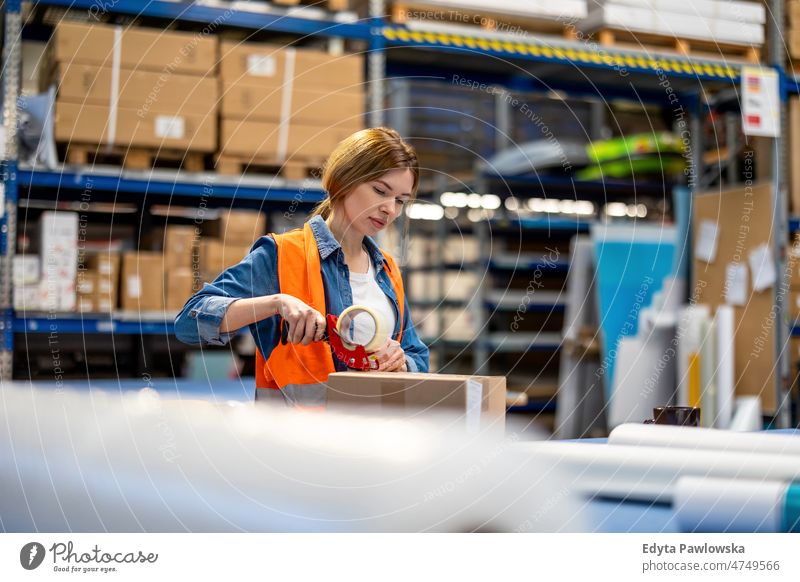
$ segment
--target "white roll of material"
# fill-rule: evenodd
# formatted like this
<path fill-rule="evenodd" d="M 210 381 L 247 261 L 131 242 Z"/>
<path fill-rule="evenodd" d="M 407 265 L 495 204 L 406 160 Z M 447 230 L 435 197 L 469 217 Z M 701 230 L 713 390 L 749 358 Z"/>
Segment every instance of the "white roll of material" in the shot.
<path fill-rule="evenodd" d="M 630 445 L 650 447 L 667 447 L 685 449 L 695 449 L 748 452 L 781 455 L 800 455 L 800 439 L 796 436 L 765 433 L 740 433 L 716 429 L 660 425 L 631 424 L 618 425 L 610 434 L 608 440 L 609 445 Z M 795 459 L 796 464 L 800 465 L 800 459 Z"/>
<path fill-rule="evenodd" d="M 519 443 L 519 449 L 536 460 L 551 462 L 572 477 L 572 488 L 583 494 L 645 501 L 672 502 L 678 478 L 687 476 L 784 481 L 800 481 L 800 461 L 794 455 L 712 450 L 693 450 L 681 448 L 588 444 L 565 442 Z"/>
<path fill-rule="evenodd" d="M 784 497 L 789 486 L 787 482 L 740 479 L 729 479 L 702 477 L 682 477 L 677 482 L 674 495 L 673 510 L 681 531 L 690 532 L 761 533 L 776 533 L 782 531 Z"/>

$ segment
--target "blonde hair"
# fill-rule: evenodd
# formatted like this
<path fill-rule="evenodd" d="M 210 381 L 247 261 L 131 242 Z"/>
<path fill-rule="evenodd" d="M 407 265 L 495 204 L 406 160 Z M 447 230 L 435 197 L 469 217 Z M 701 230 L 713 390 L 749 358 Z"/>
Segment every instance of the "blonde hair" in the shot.
<path fill-rule="evenodd" d="M 407 168 L 411 170 L 413 176 L 412 199 L 416 196 L 419 180 L 419 166 L 416 152 L 412 146 L 405 142 L 394 129 L 383 127 L 376 127 L 358 131 L 340 142 L 325 163 L 322 176 L 322 184 L 328 195 L 313 211 L 311 216 L 319 215 L 327 219 L 335 205 L 339 204 L 354 188 L 367 181 L 376 179 L 394 169 Z"/>

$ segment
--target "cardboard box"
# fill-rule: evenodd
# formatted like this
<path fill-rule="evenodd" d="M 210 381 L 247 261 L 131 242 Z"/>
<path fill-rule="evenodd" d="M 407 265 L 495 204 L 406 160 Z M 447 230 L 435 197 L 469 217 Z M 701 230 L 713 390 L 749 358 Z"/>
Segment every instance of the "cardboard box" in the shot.
<path fill-rule="evenodd" d="M 13 308 L 17 311 L 37 311 L 42 309 L 40 290 L 40 286 L 37 282 L 36 284 L 18 285 L 15 284 L 13 288 Z"/>
<path fill-rule="evenodd" d="M 39 257 L 36 255 L 23 254 L 25 255 L 14 255 L 13 260 L 13 268 L 12 281 L 15 286 L 32 285 L 38 283 L 40 276 L 40 264 Z"/>
<path fill-rule="evenodd" d="M 117 112 L 114 144 L 132 146 L 185 150 L 203 152 L 211 152 L 216 149 L 217 137 L 216 117 L 212 116 L 191 114 L 171 115 L 150 111 L 146 112 L 140 117 L 135 109 L 118 108 Z M 110 107 L 102 105 L 82 105 L 60 101 L 56 101 L 55 139 L 60 142 L 102 144 L 109 144 Z"/>
<path fill-rule="evenodd" d="M 91 296 L 99 291 L 98 282 L 98 273 L 87 270 L 79 270 L 78 273 L 76 283 L 76 292 L 80 298 L 84 296 Z"/>
<path fill-rule="evenodd" d="M 39 251 L 42 258 L 41 263 L 40 298 L 43 309 L 54 311 L 74 311 L 76 304 L 76 292 L 75 287 L 78 264 L 78 214 L 73 212 L 57 211 L 47 211 L 42 213 L 39 223 Z"/>
<path fill-rule="evenodd" d="M 166 284 L 166 303 L 165 308 L 169 311 L 176 311 L 182 309 L 187 300 L 198 288 L 197 279 L 192 271 L 186 268 L 179 268 L 165 272 Z"/>
<path fill-rule="evenodd" d="M 287 48 L 275 45 L 222 41 L 220 48 L 220 78 L 226 86 L 242 82 L 267 88 L 291 83 L 295 89 L 332 88 L 360 90 L 364 85 L 365 59 L 360 55 L 331 55 L 323 51 L 301 48 Z M 287 56 L 294 53 L 294 65 L 287 71 Z M 287 73 L 293 69 L 294 74 L 291 78 Z"/>
<path fill-rule="evenodd" d="M 789 100 L 789 149 L 787 153 L 789 162 L 788 167 L 790 190 L 790 209 L 792 214 L 796 215 L 800 214 L 800 98 L 792 96 Z"/>
<path fill-rule="evenodd" d="M 477 237 L 470 235 L 449 235 L 443 249 L 443 260 L 448 263 L 464 264 L 476 262 L 479 259 L 480 251 Z"/>
<path fill-rule="evenodd" d="M 152 29 L 71 22 L 61 20 L 56 26 L 51 43 L 51 59 L 56 62 L 82 63 L 111 66 L 114 52 L 115 36 L 119 34 L 120 66 L 124 68 L 154 71 L 167 74 L 186 74 L 205 75 L 214 74 L 217 58 L 218 43 L 215 35 L 203 35 L 199 33 L 168 31 L 161 29 Z"/>
<path fill-rule="evenodd" d="M 121 68 L 117 87 L 119 107 L 137 111 L 173 114 L 212 115 L 216 113 L 219 101 L 219 86 L 216 78 L 191 75 L 169 74 Z M 59 64 L 46 84 L 55 83 L 58 89 L 58 100 L 78 104 L 109 106 L 112 92 L 112 67 L 69 62 Z"/>
<path fill-rule="evenodd" d="M 171 225 L 166 228 L 164 236 L 163 246 L 164 250 L 164 268 L 167 273 L 174 269 L 192 269 L 194 258 L 193 258 L 200 240 L 198 229 L 192 226 L 175 225 Z"/>
<path fill-rule="evenodd" d="M 327 383 L 327 401 L 329 410 L 346 409 L 357 406 L 376 412 L 395 412 L 403 410 L 415 415 L 422 411 L 427 412 L 451 411 L 463 414 L 468 429 L 476 429 L 482 426 L 503 426 L 506 408 L 506 377 L 470 376 L 434 374 L 342 372 L 330 374 Z"/>
<path fill-rule="evenodd" d="M 736 261 L 745 261 L 749 254 L 759 246 L 765 244 L 772 249 L 772 207 L 773 185 L 767 181 L 747 188 L 738 187 L 699 193 L 694 196 L 693 226 L 694 232 L 699 232 L 699 223 L 705 219 L 717 223 L 717 254 L 714 263 L 707 263 L 695 257 L 692 270 L 692 299 L 701 304 L 709 305 L 713 313 L 718 305 L 725 303 L 726 269 L 729 264 Z M 764 414 L 772 414 L 776 407 L 774 358 L 775 338 L 773 317 L 774 287 L 756 293 L 748 286 L 746 305 L 734 307 L 736 324 L 734 361 L 735 365 L 734 383 L 737 396 L 760 396 Z M 741 225 L 749 225 L 745 241 L 741 237 Z"/>
<path fill-rule="evenodd" d="M 264 235 L 266 231 L 266 216 L 262 213 L 257 211 L 239 210 L 225 210 L 220 212 L 218 223 L 218 237 L 225 245 L 230 244 L 240 247 L 253 244 L 255 240 Z"/>
<path fill-rule="evenodd" d="M 288 117 L 292 123 L 324 124 L 349 119 L 362 119 L 365 109 L 365 96 L 363 91 L 347 91 L 316 89 L 302 89 L 294 88 L 291 92 L 285 91 L 280 87 L 268 88 L 255 84 L 241 82 L 224 87 L 221 108 L 221 117 L 233 119 L 244 119 L 252 121 L 280 121 L 285 113 L 283 108 L 284 100 L 288 101 Z"/>
<path fill-rule="evenodd" d="M 227 119 L 222 119 L 221 124 L 220 147 L 222 154 L 273 159 L 277 159 L 280 153 L 279 144 L 280 124 L 276 122 L 246 121 Z M 353 133 L 363 128 L 362 121 L 344 120 L 336 124 L 319 125 L 292 123 L 289 127 L 285 153 L 287 157 L 326 158 L 341 141 Z"/>
<path fill-rule="evenodd" d="M 479 272 L 464 270 L 459 271 L 453 270 L 446 270 L 443 275 L 444 280 L 443 297 L 448 300 L 457 301 L 469 301 L 477 294 L 481 281 L 480 276 L 483 275 L 483 271 Z"/>
<path fill-rule="evenodd" d="M 220 273 L 226 269 L 238 263 L 249 253 L 251 245 L 224 244 L 223 242 L 215 239 L 207 239 L 203 238 L 200 243 L 200 253 L 199 258 L 200 270 L 203 277 L 208 280 L 212 280 Z"/>
<path fill-rule="evenodd" d="M 475 339 L 477 335 L 477 327 L 474 320 L 473 313 L 467 308 L 442 308 L 444 311 L 444 329 L 440 330 L 442 339 L 457 341 L 471 341 Z"/>
<path fill-rule="evenodd" d="M 162 269 L 163 261 L 161 253 L 153 252 L 131 252 L 123 254 L 122 273 L 121 306 L 123 310 L 138 311 L 160 311 L 164 309 L 163 273 Z"/>
<path fill-rule="evenodd" d="M 439 282 L 440 275 L 435 272 L 426 270 L 424 271 L 414 271 L 408 274 L 408 287 L 409 301 L 413 303 L 415 301 L 437 301 L 440 299 Z"/>

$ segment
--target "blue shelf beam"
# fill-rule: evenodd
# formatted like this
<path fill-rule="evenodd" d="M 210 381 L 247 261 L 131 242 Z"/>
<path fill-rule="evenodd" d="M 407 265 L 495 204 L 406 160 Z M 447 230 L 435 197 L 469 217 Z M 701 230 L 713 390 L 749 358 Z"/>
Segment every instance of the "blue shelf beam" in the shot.
<path fill-rule="evenodd" d="M 89 315 L 64 316 L 51 319 L 43 315 L 28 317 L 17 314 L 13 321 L 13 332 L 19 333 L 117 334 L 132 335 L 144 334 L 149 335 L 174 335 L 174 324 L 172 319 L 139 321 L 133 320 L 121 320 L 112 318 Z"/>
<path fill-rule="evenodd" d="M 341 23 L 330 20 L 305 18 L 236 9 L 224 6 L 207 6 L 188 1 L 175 2 L 152 0 L 145 2 L 138 0 L 118 0 L 100 3 L 96 0 L 41 0 L 36 3 L 42 5 L 87 10 L 90 14 L 98 11 L 124 15 L 212 25 L 216 27 L 236 27 L 254 30 L 265 30 L 309 36 L 318 36 L 339 37 L 355 40 L 370 40 L 373 31 L 369 25 L 358 23 Z"/>
<path fill-rule="evenodd" d="M 90 190 L 134 194 L 144 194 L 212 200 L 248 200 L 260 202 L 282 202 L 317 203 L 325 197 L 324 190 L 317 188 L 305 188 L 285 185 L 271 186 L 267 177 L 263 187 L 249 184 L 238 184 L 231 182 L 217 183 L 219 178 L 205 182 L 180 180 L 180 178 L 168 179 L 161 177 L 134 178 L 119 174 L 89 173 L 67 169 L 60 171 L 21 170 L 17 172 L 18 182 L 21 187 L 49 188 L 59 193 L 62 189 L 81 191 Z"/>

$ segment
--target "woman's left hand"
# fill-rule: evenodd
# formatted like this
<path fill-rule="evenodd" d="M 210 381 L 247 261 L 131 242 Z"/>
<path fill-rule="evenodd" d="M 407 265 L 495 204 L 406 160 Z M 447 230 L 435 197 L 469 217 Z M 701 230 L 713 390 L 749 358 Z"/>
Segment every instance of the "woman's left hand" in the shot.
<path fill-rule="evenodd" d="M 372 356 L 378 361 L 379 366 L 376 371 L 383 372 L 407 372 L 407 367 L 404 350 L 401 348 L 400 343 L 392 339 L 388 339 Z"/>

